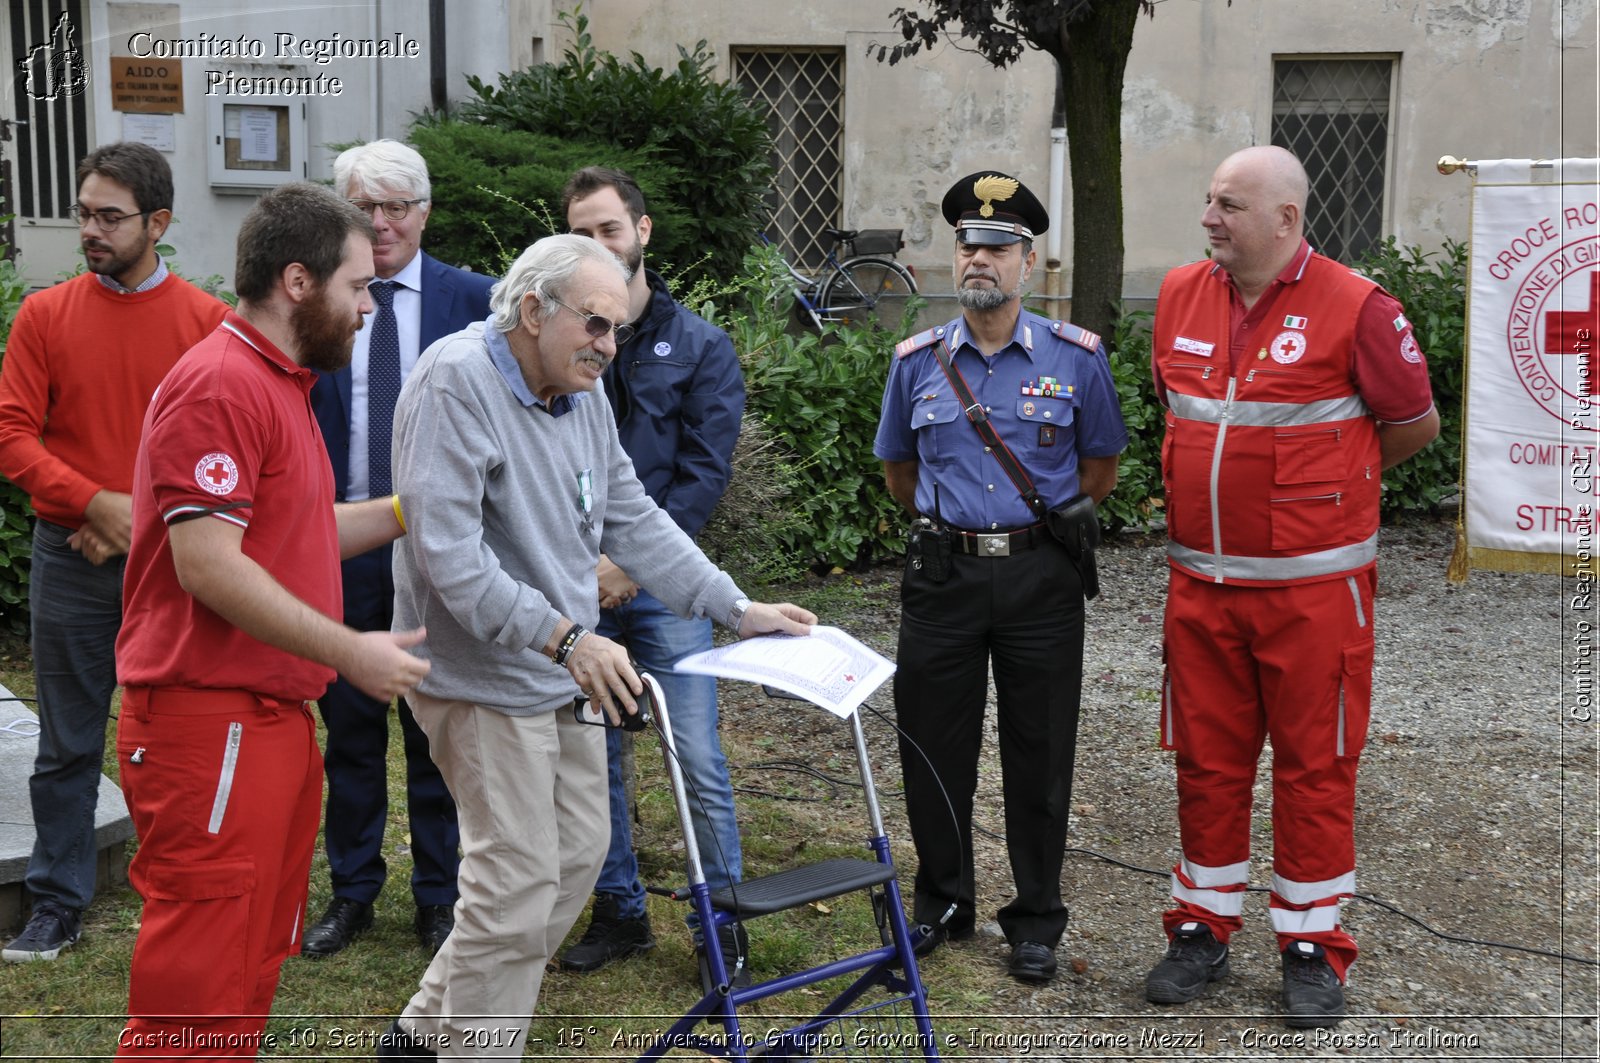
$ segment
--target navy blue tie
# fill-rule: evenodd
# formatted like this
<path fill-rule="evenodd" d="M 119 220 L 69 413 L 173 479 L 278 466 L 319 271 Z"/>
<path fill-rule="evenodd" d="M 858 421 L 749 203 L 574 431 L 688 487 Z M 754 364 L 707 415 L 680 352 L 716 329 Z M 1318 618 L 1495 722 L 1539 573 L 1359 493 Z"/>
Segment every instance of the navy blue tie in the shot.
<path fill-rule="evenodd" d="M 392 493 L 391 445 L 394 408 L 401 388 L 401 372 L 398 330 L 393 308 L 395 281 L 375 280 L 370 286 L 376 307 L 368 348 L 367 377 L 368 497 L 378 497 Z"/>

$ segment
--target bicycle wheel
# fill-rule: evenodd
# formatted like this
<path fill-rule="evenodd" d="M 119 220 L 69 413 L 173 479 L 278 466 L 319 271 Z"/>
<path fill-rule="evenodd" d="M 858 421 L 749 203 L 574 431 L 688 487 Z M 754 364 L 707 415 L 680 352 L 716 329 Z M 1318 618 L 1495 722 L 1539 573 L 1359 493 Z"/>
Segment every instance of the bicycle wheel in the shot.
<path fill-rule="evenodd" d="M 898 334 L 906 330 L 905 317 L 909 298 L 917 292 L 915 280 L 905 267 L 893 260 L 865 256 L 847 259 L 829 279 L 820 296 L 826 319 L 858 327 L 877 326 Z"/>

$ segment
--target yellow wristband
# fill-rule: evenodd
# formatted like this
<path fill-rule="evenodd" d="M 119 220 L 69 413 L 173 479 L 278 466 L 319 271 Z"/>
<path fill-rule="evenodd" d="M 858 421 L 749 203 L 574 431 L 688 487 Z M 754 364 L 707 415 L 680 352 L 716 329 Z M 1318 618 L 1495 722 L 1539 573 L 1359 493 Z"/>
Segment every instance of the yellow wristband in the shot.
<path fill-rule="evenodd" d="M 407 532 L 407 528 L 398 494 L 392 494 L 391 498 L 394 515 L 403 533 Z"/>

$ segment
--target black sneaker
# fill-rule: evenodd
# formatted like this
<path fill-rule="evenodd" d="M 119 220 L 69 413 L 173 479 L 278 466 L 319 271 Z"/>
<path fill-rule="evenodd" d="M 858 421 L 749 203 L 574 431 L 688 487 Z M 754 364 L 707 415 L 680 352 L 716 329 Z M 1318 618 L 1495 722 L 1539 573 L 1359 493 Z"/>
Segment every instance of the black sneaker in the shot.
<path fill-rule="evenodd" d="M 335 897 L 318 921 L 306 929 L 301 946 L 302 955 L 312 958 L 322 958 L 334 955 L 348 947 L 366 930 L 372 926 L 374 921 L 373 905 L 348 898 Z"/>
<path fill-rule="evenodd" d="M 953 929 L 946 923 L 916 923 L 909 926 L 910 937 L 916 942 L 913 948 L 913 954 L 920 959 L 929 955 L 946 942 L 956 942 L 968 940 L 975 936 L 975 928 L 971 926 L 958 927 Z"/>
<path fill-rule="evenodd" d="M 656 945 L 647 915 L 625 918 L 618 915 L 618 898 L 605 894 L 597 894 L 593 906 L 590 925 L 578 942 L 562 955 L 559 962 L 562 970 L 583 973 L 597 970 L 614 961 L 652 949 Z"/>
<path fill-rule="evenodd" d="M 718 943 L 731 988 L 748 988 L 752 980 L 749 971 L 749 947 L 747 934 L 741 923 L 724 924 L 717 928 Z M 706 955 L 704 941 L 699 941 L 696 949 L 701 985 L 704 992 L 709 994 L 716 989 Z"/>
<path fill-rule="evenodd" d="M 1283 972 L 1283 998 L 1286 1025 L 1293 1028 L 1331 1027 L 1340 1023 L 1347 1013 L 1343 987 L 1337 975 L 1327 961 L 1324 949 L 1315 943 L 1304 941 L 1293 941 L 1281 953 Z"/>
<path fill-rule="evenodd" d="M 1230 974 L 1228 946 L 1218 941 L 1208 926 L 1197 922 L 1185 922 L 1174 929 L 1165 957 L 1147 974 L 1146 995 L 1148 1001 L 1161 1004 L 1176 1004 L 1189 1002 L 1199 996 L 1209 984 Z"/>
<path fill-rule="evenodd" d="M 81 912 L 49 901 L 40 901 L 34 906 L 32 914 L 23 932 L 0 953 L 5 961 L 20 962 L 55 959 L 61 951 L 75 943 L 81 935 Z"/>

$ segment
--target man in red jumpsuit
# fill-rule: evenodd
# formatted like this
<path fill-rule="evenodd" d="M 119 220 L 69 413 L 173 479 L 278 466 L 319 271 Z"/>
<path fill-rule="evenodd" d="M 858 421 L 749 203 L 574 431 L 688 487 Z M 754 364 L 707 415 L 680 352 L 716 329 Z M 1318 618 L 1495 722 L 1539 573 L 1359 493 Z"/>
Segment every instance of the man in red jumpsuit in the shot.
<path fill-rule="evenodd" d="M 1201 221 L 1210 238 L 1211 258 L 1169 272 L 1158 299 L 1152 357 L 1156 388 L 1167 409 L 1163 459 L 1171 573 L 1166 617 L 1162 741 L 1176 751 L 1182 858 L 1172 875 L 1173 907 L 1163 916 L 1170 949 L 1147 977 L 1147 998 L 1156 1003 L 1186 1003 L 1228 972 L 1228 939 L 1238 928 L 1248 878 L 1252 786 L 1265 738 L 1272 738 L 1274 856 L 1270 914 L 1282 957 L 1285 1022 L 1294 1027 L 1334 1026 L 1346 1013 L 1342 986 L 1357 946 L 1340 925 L 1340 901 L 1354 893 L 1354 786 L 1370 710 L 1376 547 L 1382 470 L 1412 457 L 1439 432 L 1424 359 L 1399 302 L 1371 281 L 1314 252 L 1302 236 L 1309 181 L 1299 161 L 1284 148 L 1255 146 L 1226 158 L 1212 179 Z"/>
<path fill-rule="evenodd" d="M 392 698 L 413 688 L 430 666 L 407 650 L 423 633 L 358 632 L 342 624 L 339 560 L 393 539 L 404 530 L 392 496 L 334 507 L 331 469 L 308 397 L 317 375 L 348 363 L 354 336 L 373 305 L 366 288 L 374 273 L 371 220 L 326 188 L 299 182 L 270 191 L 246 216 L 238 237 L 237 310 L 184 356 L 163 381 L 146 415 L 134 469 L 131 544 L 126 572 L 125 619 L 115 650 L 123 696 L 117 743 L 121 783 L 141 843 L 129 875 L 145 902 L 131 966 L 128 1024 L 118 1037 L 118 1056 L 256 1056 L 283 960 L 297 951 L 320 812 L 322 766 L 310 706 L 338 672 L 375 697 Z"/>

